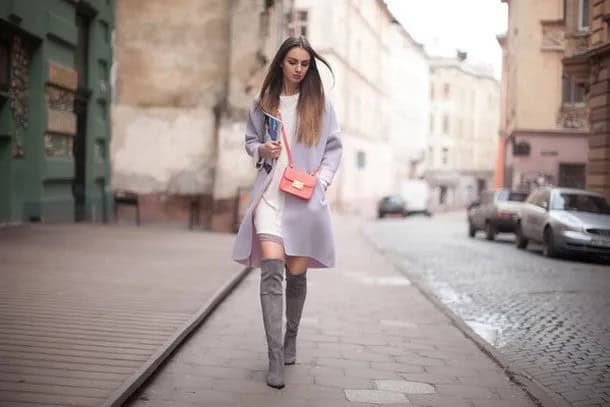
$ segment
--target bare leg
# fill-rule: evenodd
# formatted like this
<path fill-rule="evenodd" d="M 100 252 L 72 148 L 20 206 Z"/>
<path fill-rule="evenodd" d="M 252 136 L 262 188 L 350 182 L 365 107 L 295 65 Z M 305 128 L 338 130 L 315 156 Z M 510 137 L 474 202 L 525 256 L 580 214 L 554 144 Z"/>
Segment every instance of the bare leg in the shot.
<path fill-rule="evenodd" d="M 285 259 L 284 252 L 284 248 L 282 244 L 275 241 L 267 240 L 260 240 L 261 248 L 262 259 Z"/>
<path fill-rule="evenodd" d="M 293 275 L 298 275 L 303 273 L 307 271 L 308 257 L 300 256 L 287 256 L 286 262 L 289 272 Z"/>

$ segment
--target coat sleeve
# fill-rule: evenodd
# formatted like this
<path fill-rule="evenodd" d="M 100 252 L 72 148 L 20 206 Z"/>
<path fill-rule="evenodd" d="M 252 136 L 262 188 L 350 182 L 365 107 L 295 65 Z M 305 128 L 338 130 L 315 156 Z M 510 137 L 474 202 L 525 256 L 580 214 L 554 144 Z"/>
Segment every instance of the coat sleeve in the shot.
<path fill-rule="evenodd" d="M 341 131 L 332 102 L 329 101 L 327 106 L 328 124 L 329 135 L 327 139 L 318 175 L 318 177 L 325 189 L 330 186 L 337 170 L 340 164 L 343 146 L 340 137 Z"/>
<path fill-rule="evenodd" d="M 246 126 L 245 141 L 245 148 L 247 153 L 252 157 L 254 165 L 258 168 L 261 166 L 264 160 L 259 154 L 259 146 L 264 143 L 264 116 L 258 107 L 257 101 L 255 99 L 250 109 Z"/>

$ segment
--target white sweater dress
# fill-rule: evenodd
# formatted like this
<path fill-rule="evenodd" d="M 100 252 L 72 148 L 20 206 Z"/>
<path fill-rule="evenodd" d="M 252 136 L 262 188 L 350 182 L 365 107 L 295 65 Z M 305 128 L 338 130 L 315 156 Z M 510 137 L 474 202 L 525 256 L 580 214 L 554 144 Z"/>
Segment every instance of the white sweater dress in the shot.
<path fill-rule="evenodd" d="M 281 220 L 285 197 L 285 193 L 279 190 L 279 186 L 284 170 L 288 166 L 289 162 L 287 151 L 280 131 L 279 135 L 282 142 L 282 147 L 280 155 L 274 165 L 273 177 L 262 197 L 255 211 L 254 218 L 254 223 L 257 235 L 269 236 L 270 235 L 281 241 L 282 237 L 282 229 Z M 297 107 L 299 94 L 287 96 L 280 96 L 279 108 L 285 129 L 288 142 L 292 145 L 296 135 L 297 121 Z"/>

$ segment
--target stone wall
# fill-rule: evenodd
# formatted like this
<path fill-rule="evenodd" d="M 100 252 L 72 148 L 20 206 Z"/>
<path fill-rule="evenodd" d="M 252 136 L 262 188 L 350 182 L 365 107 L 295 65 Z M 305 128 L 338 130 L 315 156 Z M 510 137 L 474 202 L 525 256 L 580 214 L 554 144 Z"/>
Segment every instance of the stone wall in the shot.
<path fill-rule="evenodd" d="M 591 112 L 589 117 L 591 132 L 589 139 L 589 145 L 587 173 L 587 188 L 602 193 L 610 200 L 610 57 L 610 53 L 606 50 L 610 42 L 607 18 L 607 14 L 610 9 L 610 0 L 592 0 L 590 5 L 591 9 L 590 15 L 592 20 L 590 37 L 591 73 L 590 78 L 591 82 L 588 103 Z"/>

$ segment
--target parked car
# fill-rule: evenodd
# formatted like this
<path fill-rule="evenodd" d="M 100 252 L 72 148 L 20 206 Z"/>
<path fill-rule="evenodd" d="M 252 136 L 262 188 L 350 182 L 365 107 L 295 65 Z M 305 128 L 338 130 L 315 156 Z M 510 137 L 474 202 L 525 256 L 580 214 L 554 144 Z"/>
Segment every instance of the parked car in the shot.
<path fill-rule="evenodd" d="M 514 233 L 520 209 L 527 196 L 527 193 L 514 191 L 507 189 L 498 189 L 500 190 L 485 191 L 482 193 L 479 200 L 472 203 L 468 208 L 468 233 L 470 237 L 474 237 L 477 231 L 481 230 L 485 231 L 486 240 L 494 240 L 497 233 Z"/>
<path fill-rule="evenodd" d="M 395 214 L 404 217 L 408 215 L 406 204 L 403 198 L 399 195 L 390 195 L 382 198 L 378 203 L 378 218 L 383 218 L 389 214 Z"/>
<path fill-rule="evenodd" d="M 610 205 L 603 195 L 585 190 L 576 189 L 544 187 L 536 190 L 531 193 L 522 209 L 517 223 L 516 242 L 517 248 L 525 249 L 530 241 L 540 242 L 543 246 L 543 255 L 550 257 L 559 256 L 563 254 L 578 252 L 610 255 Z"/>

